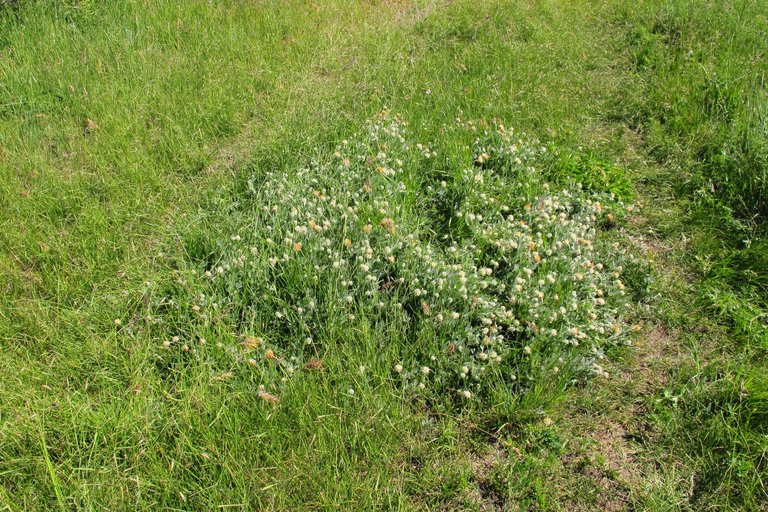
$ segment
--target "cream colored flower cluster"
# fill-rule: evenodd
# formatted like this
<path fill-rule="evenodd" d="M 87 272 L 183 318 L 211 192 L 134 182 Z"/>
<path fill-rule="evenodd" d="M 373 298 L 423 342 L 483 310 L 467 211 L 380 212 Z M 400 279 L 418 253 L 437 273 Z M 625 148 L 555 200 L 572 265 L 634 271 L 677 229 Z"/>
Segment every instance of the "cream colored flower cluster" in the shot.
<path fill-rule="evenodd" d="M 229 353 L 252 366 L 277 364 L 284 380 L 322 355 L 324 342 L 366 324 L 403 344 L 389 378 L 406 392 L 471 401 L 486 394 L 488 385 L 512 386 L 524 391 L 534 380 L 603 372 L 599 364 L 606 346 L 628 342 L 622 318 L 627 302 L 619 248 L 602 243 L 598 233 L 624 205 L 610 197 L 594 198 L 577 187 L 550 186 L 538 166 L 547 162 L 547 151 L 538 144 L 515 139 L 512 132 L 499 125 L 492 127 L 463 122 L 453 128 L 467 133 L 472 157 L 458 167 L 442 157 L 442 149 L 411 142 L 405 121 L 385 110 L 368 123 L 363 134 L 311 159 L 303 169 L 268 171 L 251 201 L 254 208 L 228 240 L 220 262 L 201 272 L 209 299 L 238 320 L 244 335 L 258 336 L 245 355 L 230 346 Z"/>

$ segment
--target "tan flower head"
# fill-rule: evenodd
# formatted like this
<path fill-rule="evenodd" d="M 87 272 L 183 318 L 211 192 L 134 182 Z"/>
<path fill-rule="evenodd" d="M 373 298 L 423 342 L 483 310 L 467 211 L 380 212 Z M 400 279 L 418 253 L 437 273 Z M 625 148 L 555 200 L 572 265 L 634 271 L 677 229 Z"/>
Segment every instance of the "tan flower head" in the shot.
<path fill-rule="evenodd" d="M 390 233 L 394 233 L 396 229 L 395 223 L 392 219 L 387 217 L 381 220 L 380 225 Z"/>
<path fill-rule="evenodd" d="M 255 349 L 259 347 L 263 344 L 263 340 L 259 337 L 251 336 L 247 336 L 242 343 L 243 350 L 247 352 Z"/>
<path fill-rule="evenodd" d="M 278 404 L 280 399 L 276 396 L 265 391 L 259 391 L 258 394 L 259 398 L 271 404 Z"/>
<path fill-rule="evenodd" d="M 323 365 L 323 361 L 319 359 L 314 358 L 310 358 L 312 359 L 308 360 L 304 367 L 304 369 L 309 370 L 318 370 L 322 369 Z"/>

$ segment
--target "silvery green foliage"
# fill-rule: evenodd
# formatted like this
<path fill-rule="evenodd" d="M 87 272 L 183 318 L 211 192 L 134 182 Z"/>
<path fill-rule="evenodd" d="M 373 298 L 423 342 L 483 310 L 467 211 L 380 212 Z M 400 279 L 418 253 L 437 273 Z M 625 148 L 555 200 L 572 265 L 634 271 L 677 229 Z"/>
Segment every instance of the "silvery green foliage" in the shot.
<path fill-rule="evenodd" d="M 620 202 L 587 194 L 578 187 L 556 188 L 546 183 L 537 166 L 547 160 L 547 149 L 535 142 L 524 142 L 500 125 L 483 130 L 473 123 L 459 123 L 453 129 L 477 135 L 467 166 L 438 175 L 428 172 L 442 151 L 410 141 L 406 123 L 386 110 L 370 121 L 361 137 L 340 143 L 334 152 L 320 152 L 303 168 L 286 172 L 270 171 L 251 192 L 252 213 L 239 223 L 222 252 L 220 263 L 200 274 L 203 299 L 195 306 L 199 312 L 212 305 L 228 314 L 252 342 L 245 352 L 237 347 L 217 347 L 249 367 L 277 366 L 283 382 L 322 351 L 324 342 L 365 323 L 380 331 L 392 331 L 392 342 L 401 343 L 402 360 L 392 368 L 390 378 L 408 394 L 471 400 L 486 395 L 490 386 L 507 386 L 523 391 L 541 379 L 570 379 L 586 373 L 605 374 L 599 363 L 606 347 L 628 342 L 622 314 L 627 307 L 619 247 L 601 244 L 597 234 L 625 207 Z"/>

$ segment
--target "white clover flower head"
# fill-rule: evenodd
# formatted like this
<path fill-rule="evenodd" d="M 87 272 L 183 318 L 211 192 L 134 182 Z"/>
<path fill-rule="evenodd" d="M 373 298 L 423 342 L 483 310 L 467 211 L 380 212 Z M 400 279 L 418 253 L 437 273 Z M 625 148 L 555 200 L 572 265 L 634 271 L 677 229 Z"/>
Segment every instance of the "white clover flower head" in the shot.
<path fill-rule="evenodd" d="M 300 277 L 287 281 L 287 300 L 277 308 L 268 300 L 254 300 L 285 327 L 306 333 L 321 329 L 334 300 L 342 304 L 342 321 L 354 320 L 354 313 L 416 317 L 427 322 L 439 336 L 456 340 L 422 361 L 423 367 L 410 359 L 393 365 L 395 374 L 416 369 L 417 378 L 404 383 L 412 390 L 426 388 L 434 371 L 436 394 L 445 391 L 439 368 L 452 368 L 464 384 L 456 392 L 463 397 L 474 397 L 497 370 L 503 356 L 513 366 L 517 336 L 530 334 L 540 340 L 557 343 L 569 362 L 556 362 L 561 374 L 569 369 L 570 361 L 584 361 L 588 368 L 601 357 L 607 344 L 627 343 L 622 314 L 625 288 L 619 269 L 625 244 L 618 244 L 608 260 L 603 259 L 611 244 L 599 242 L 600 224 L 617 200 L 606 201 L 576 187 L 549 187 L 539 167 L 542 145 L 521 140 L 508 128 L 458 120 L 459 127 L 474 133 L 475 141 L 467 147 L 476 159 L 428 188 L 417 190 L 429 200 L 444 200 L 455 192 L 464 199 L 451 216 L 468 229 L 470 235 L 455 241 L 449 232 L 435 232 L 436 244 L 422 234 L 419 222 L 405 206 L 414 169 L 405 163 L 437 155 L 428 144 L 412 144 L 406 138 L 405 123 L 385 110 L 370 121 L 360 137 L 343 141 L 328 154 L 323 152 L 292 172 L 266 171 L 266 183 L 258 189 L 264 200 L 256 211 L 252 229 L 245 225 L 242 239 L 250 243 L 232 243 L 219 264 L 205 272 L 206 298 L 195 299 L 190 306 L 202 332 L 218 315 L 226 314 L 230 284 L 266 289 L 262 299 L 282 294 L 275 284 L 275 272 Z M 300 358 L 295 355 L 313 340 L 305 334 L 295 338 L 296 347 L 286 347 L 280 359 L 286 381 Z M 524 184 L 485 164 L 496 157 L 525 171 Z M 529 379 L 528 365 L 502 369 L 512 379 Z M 328 284 L 333 292 L 310 306 L 316 287 Z M 217 345 L 237 361 L 248 362 L 234 346 Z M 231 231 L 224 238 L 241 242 L 240 234 Z M 216 280 L 222 273 L 231 276 L 231 283 Z M 456 357 L 463 357 L 466 364 L 453 365 Z M 524 346 L 524 354 L 532 354 L 531 346 Z M 150 321 L 161 324 L 162 314 Z"/>

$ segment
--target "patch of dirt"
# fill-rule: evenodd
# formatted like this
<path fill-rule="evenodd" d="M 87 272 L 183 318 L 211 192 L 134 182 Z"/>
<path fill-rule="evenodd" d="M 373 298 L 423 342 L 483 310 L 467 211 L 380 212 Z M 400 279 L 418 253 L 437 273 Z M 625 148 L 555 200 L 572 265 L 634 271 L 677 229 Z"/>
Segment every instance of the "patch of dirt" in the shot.
<path fill-rule="evenodd" d="M 385 0 L 384 3 L 390 8 L 395 8 L 395 24 L 402 27 L 411 27 L 416 25 L 427 18 L 438 8 L 444 8 L 451 3 L 451 0 L 434 0 L 417 7 L 414 2 L 407 0 Z"/>
<path fill-rule="evenodd" d="M 240 165 L 246 162 L 254 147 L 254 142 L 256 131 L 257 121 L 252 121 L 244 126 L 241 132 L 225 143 L 222 144 L 218 152 L 207 165 L 204 171 L 206 175 L 218 175 L 224 172 L 232 172 Z"/>
<path fill-rule="evenodd" d="M 643 466 L 635 459 L 639 450 L 630 439 L 631 435 L 625 426 L 621 422 L 601 419 L 589 432 L 581 431 L 587 425 L 580 425 L 573 434 L 575 438 L 571 445 L 571 451 L 561 458 L 562 466 L 573 475 L 572 480 L 583 485 L 588 485 L 597 491 L 597 503 L 583 503 L 574 499 L 569 500 L 567 510 L 584 511 L 588 510 L 619 511 L 628 510 L 632 489 L 644 476 Z"/>
<path fill-rule="evenodd" d="M 491 481 L 493 471 L 498 465 L 506 463 L 507 459 L 507 455 L 503 448 L 497 443 L 490 445 L 488 450 L 482 454 L 472 454 L 469 461 L 477 486 L 473 497 L 475 502 L 479 503 L 479 510 L 483 512 L 491 512 L 503 510 L 504 500 L 496 491 Z"/>
<path fill-rule="evenodd" d="M 634 367 L 620 373 L 621 378 L 631 384 L 638 394 L 645 395 L 653 395 L 667 384 L 667 374 L 666 369 L 672 364 L 676 363 L 682 355 L 680 351 L 676 333 L 670 331 L 663 326 L 654 326 L 647 334 L 635 342 L 635 347 L 637 358 Z"/>
<path fill-rule="evenodd" d="M 658 226 L 653 225 L 653 220 L 642 215 L 643 207 L 641 207 L 639 215 L 631 215 L 626 218 L 626 228 L 622 229 L 623 234 L 629 241 L 643 252 L 643 253 L 653 255 L 654 259 L 665 257 L 680 245 L 684 245 L 688 242 L 685 237 L 675 242 L 673 242 L 661 235 L 658 231 Z"/>
<path fill-rule="evenodd" d="M 635 342 L 635 356 L 631 365 L 616 369 L 611 378 L 594 382 L 592 387 L 583 392 L 597 395 L 586 410 L 578 405 L 566 405 L 562 413 L 563 422 L 573 440 L 570 445 L 569 452 L 562 459 L 563 466 L 587 479 L 599 490 L 599 510 L 617 511 L 631 509 L 631 497 L 634 491 L 639 490 L 655 469 L 642 459 L 643 446 L 636 441 L 644 437 L 649 427 L 645 415 L 645 401 L 659 393 L 666 385 L 668 368 L 676 363 L 682 355 L 676 333 L 662 326 L 654 326 L 643 336 Z M 579 510 L 590 510 L 582 505 L 573 502 L 568 509 Z M 573 403 L 580 403 L 577 396 Z"/>
<path fill-rule="evenodd" d="M 470 458 L 470 465 L 477 479 L 487 479 L 494 468 L 499 464 L 507 460 L 507 456 L 503 448 L 497 443 L 491 445 L 487 451 L 481 455 L 479 454 L 473 454 Z"/>
<path fill-rule="evenodd" d="M 661 237 L 653 236 L 649 234 L 631 234 L 626 237 L 645 254 L 652 254 L 656 258 L 664 255 L 670 252 L 673 248 L 673 246 L 665 242 Z"/>
<path fill-rule="evenodd" d="M 631 436 L 625 425 L 616 421 L 610 420 L 602 423 L 592 432 L 591 436 L 604 468 L 617 475 L 621 482 L 633 482 L 642 476 L 642 471 L 636 462 L 635 457 L 639 450 L 630 440 Z"/>
<path fill-rule="evenodd" d="M 629 507 L 629 500 L 628 489 L 613 478 L 609 472 L 601 468 L 588 458 L 569 455 L 563 458 L 563 465 L 573 473 L 586 480 L 600 492 L 596 503 L 585 503 L 569 498 L 564 509 L 570 511 L 583 512 L 597 510 L 611 512 L 626 511 Z"/>

